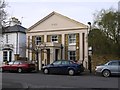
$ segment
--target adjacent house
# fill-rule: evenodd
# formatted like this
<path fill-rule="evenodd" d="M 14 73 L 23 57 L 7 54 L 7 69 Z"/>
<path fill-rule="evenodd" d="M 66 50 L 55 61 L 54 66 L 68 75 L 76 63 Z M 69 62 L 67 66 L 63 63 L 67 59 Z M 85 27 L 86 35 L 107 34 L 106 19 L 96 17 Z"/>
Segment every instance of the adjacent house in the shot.
<path fill-rule="evenodd" d="M 87 25 L 84 24 L 69 18 L 65 16 L 55 12 L 53 12 L 51 13 L 36 23 L 29 28 L 28 29 L 26 35 L 27 36 L 26 39 L 27 47 L 28 47 L 26 51 L 26 55 L 28 58 L 30 60 L 39 62 L 39 69 L 41 68 L 41 64 L 45 64 L 46 65 L 56 60 L 62 59 L 71 60 L 82 62 L 85 67 L 87 68 L 88 64 L 88 40 L 87 42 L 88 29 Z"/>
<path fill-rule="evenodd" d="M 26 57 L 26 49 L 25 51 L 26 43 L 26 28 L 22 27 L 20 21 L 18 19 L 14 18 L 13 18 L 9 21 L 9 25 L 8 26 L 3 28 L 2 31 L 2 33 L 0 35 L 0 61 L 3 62 L 7 62 L 5 61 L 9 62 L 15 60 L 17 60 L 19 56 L 20 57 Z"/>

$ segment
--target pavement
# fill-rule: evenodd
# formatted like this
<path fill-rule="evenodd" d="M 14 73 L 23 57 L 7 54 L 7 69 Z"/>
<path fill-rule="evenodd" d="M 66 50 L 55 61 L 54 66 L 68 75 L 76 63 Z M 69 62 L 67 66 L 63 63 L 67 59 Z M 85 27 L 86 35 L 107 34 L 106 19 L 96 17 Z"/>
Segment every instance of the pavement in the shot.
<path fill-rule="evenodd" d="M 82 74 L 87 75 L 96 75 L 94 70 L 93 72 L 92 70 L 91 74 L 89 70 L 84 70 L 86 71 L 82 72 Z"/>

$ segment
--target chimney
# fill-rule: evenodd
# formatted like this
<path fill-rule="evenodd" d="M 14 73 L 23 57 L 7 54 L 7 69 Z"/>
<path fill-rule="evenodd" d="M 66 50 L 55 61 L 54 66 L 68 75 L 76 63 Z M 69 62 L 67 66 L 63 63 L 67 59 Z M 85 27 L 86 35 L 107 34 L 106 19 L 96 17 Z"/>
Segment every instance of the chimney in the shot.
<path fill-rule="evenodd" d="M 10 26 L 19 25 L 21 25 L 21 23 L 17 18 L 13 17 L 12 17 L 10 21 Z"/>

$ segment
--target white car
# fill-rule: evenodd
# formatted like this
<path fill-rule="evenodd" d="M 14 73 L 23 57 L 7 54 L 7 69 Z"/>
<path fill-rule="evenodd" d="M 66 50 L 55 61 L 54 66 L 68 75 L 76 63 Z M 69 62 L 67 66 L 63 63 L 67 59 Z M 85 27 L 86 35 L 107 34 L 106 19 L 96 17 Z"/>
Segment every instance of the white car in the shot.
<path fill-rule="evenodd" d="M 100 73 L 101 74 L 105 77 L 109 77 L 111 75 L 120 75 L 120 60 L 112 60 L 103 65 L 96 66 L 95 71 L 96 73 Z"/>

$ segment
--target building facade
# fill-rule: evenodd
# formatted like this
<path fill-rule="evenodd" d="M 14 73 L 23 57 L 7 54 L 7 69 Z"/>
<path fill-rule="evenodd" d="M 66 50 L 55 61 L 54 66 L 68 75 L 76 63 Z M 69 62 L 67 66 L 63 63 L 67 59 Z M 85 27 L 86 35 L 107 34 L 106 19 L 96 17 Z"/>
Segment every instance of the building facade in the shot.
<path fill-rule="evenodd" d="M 25 50 L 26 44 L 26 31 L 25 33 L 26 28 L 22 27 L 20 23 L 21 22 L 17 20 L 19 19 L 13 18 L 12 18 L 9 24 L 9 26 L 4 27 L 2 31 L 2 34 L 0 34 L 0 62 L 9 62 L 15 60 L 17 60 L 19 56 L 20 57 L 26 57 L 26 48 Z"/>
<path fill-rule="evenodd" d="M 51 63 L 56 60 L 62 59 L 71 60 L 82 62 L 83 62 L 84 67 L 86 67 L 87 69 L 88 63 L 88 44 L 87 39 L 88 29 L 87 25 L 85 25 L 81 23 L 67 17 L 55 12 L 53 12 L 51 13 L 39 21 L 29 28 L 26 34 L 27 38 L 27 45 L 28 49 L 26 50 L 26 54 L 29 60 L 31 60 L 35 61 L 39 60 L 39 68 L 41 68 L 41 64 L 47 65 L 47 64 Z"/>

